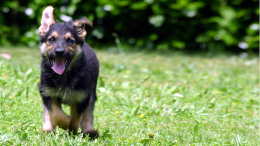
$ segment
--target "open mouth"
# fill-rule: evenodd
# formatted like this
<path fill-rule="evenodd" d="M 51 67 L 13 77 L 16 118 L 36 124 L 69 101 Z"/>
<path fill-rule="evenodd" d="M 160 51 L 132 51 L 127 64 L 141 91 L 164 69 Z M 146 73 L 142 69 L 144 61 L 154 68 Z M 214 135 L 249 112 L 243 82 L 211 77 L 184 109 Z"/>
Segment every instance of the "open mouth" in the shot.
<path fill-rule="evenodd" d="M 62 75 L 64 71 L 69 64 L 70 60 L 65 58 L 54 58 L 49 60 L 51 61 L 50 62 L 52 67 L 51 67 L 55 73 L 60 74 L 58 75 Z"/>

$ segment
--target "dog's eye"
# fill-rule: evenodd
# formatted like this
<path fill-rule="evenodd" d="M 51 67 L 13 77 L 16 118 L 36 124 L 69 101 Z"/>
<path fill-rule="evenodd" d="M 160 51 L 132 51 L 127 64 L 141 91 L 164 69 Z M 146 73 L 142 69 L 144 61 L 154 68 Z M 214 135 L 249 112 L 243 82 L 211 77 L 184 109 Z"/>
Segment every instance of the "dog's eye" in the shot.
<path fill-rule="evenodd" d="M 55 40 L 55 38 L 52 37 L 47 40 L 50 42 L 56 41 Z"/>
<path fill-rule="evenodd" d="M 67 43 L 74 44 L 74 40 L 73 40 L 70 38 L 69 37 L 67 41 L 69 42 Z"/>

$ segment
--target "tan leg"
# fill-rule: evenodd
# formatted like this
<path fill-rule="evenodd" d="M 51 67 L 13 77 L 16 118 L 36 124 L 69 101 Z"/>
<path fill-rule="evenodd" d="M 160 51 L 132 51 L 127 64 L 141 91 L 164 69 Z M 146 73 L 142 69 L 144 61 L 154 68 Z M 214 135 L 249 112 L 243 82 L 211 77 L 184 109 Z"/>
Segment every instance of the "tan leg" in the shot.
<path fill-rule="evenodd" d="M 47 109 L 43 104 L 44 110 L 44 114 L 43 121 L 44 119 L 43 127 L 43 131 L 46 132 L 54 132 L 56 126 L 51 119 Z"/>
<path fill-rule="evenodd" d="M 65 130 L 69 129 L 70 119 L 70 117 L 64 113 L 64 112 L 61 108 L 61 103 L 57 102 L 56 100 L 52 100 L 52 103 L 50 111 L 49 109 L 48 111 L 51 118 L 54 123 L 59 127 Z"/>
<path fill-rule="evenodd" d="M 82 132 L 92 131 L 94 130 L 93 123 L 93 117 L 92 110 L 89 108 L 92 108 L 88 106 L 84 112 L 82 118 L 81 124 Z"/>
<path fill-rule="evenodd" d="M 99 137 L 99 135 L 98 131 L 94 130 L 93 123 L 93 111 L 94 107 L 93 107 L 94 105 L 93 98 L 90 98 L 93 100 L 90 100 L 89 104 L 83 114 L 81 122 L 82 134 L 83 132 L 85 137 L 87 135 L 92 139 L 94 139 Z"/>
<path fill-rule="evenodd" d="M 72 131 L 73 135 L 77 135 L 78 130 L 79 126 L 82 116 L 82 114 L 79 114 L 77 109 L 77 105 L 75 104 L 73 105 L 71 105 L 71 114 L 70 112 L 71 121 L 69 126 L 69 130 L 70 134 Z"/>

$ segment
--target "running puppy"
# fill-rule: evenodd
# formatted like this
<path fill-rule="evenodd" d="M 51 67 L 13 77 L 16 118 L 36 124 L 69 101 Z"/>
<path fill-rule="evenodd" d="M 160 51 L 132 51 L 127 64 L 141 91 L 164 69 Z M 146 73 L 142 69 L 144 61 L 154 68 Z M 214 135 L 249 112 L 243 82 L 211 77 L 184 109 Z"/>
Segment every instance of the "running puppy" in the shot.
<path fill-rule="evenodd" d="M 93 139 L 99 137 L 98 132 L 94 130 L 93 123 L 93 116 L 94 104 L 97 98 L 96 95 L 96 89 L 99 70 L 99 62 L 94 52 L 86 42 L 85 44 L 85 37 L 87 33 L 84 28 L 85 24 L 92 26 L 92 22 L 85 17 L 78 20 L 72 21 L 65 23 L 61 23 L 56 20 L 53 15 L 53 6 L 49 6 L 44 9 L 39 30 L 40 38 L 40 49 L 42 57 L 41 66 L 41 71 L 39 89 L 43 101 L 44 113 L 44 119 L 43 128 L 44 132 L 54 132 L 56 125 L 65 130 L 69 130 L 69 133 L 77 134 L 79 126 L 82 128 L 82 132 L 84 136 L 89 135 L 89 137 Z M 69 105 L 71 109 L 70 116 L 66 115 L 62 109 L 61 103 Z"/>

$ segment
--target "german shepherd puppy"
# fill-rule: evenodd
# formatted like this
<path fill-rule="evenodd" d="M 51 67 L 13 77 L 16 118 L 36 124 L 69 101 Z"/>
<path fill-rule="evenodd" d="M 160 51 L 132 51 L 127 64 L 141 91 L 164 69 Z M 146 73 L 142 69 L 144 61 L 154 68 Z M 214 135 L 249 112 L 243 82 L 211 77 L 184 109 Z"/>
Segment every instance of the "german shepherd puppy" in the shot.
<path fill-rule="evenodd" d="M 92 26 L 92 22 L 85 17 L 78 20 L 72 21 L 65 23 L 61 23 L 56 20 L 53 15 L 53 6 L 49 6 L 44 9 L 42 16 L 41 25 L 39 28 L 40 40 L 40 49 L 42 57 L 41 66 L 41 72 L 39 86 L 39 90 L 43 101 L 44 113 L 44 118 L 43 128 L 44 132 L 54 132 L 56 125 L 65 130 L 69 130 L 69 133 L 77 134 L 79 126 L 82 128 L 82 132 L 84 136 L 88 135 L 92 139 L 100 137 L 98 133 L 93 126 L 93 116 L 94 104 L 97 98 L 96 95 L 96 89 L 99 70 L 99 62 L 94 52 L 84 40 L 87 33 L 84 28 L 85 24 Z M 70 116 L 69 116 L 63 112 L 61 104 L 65 104 L 69 105 L 71 109 Z"/>

